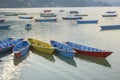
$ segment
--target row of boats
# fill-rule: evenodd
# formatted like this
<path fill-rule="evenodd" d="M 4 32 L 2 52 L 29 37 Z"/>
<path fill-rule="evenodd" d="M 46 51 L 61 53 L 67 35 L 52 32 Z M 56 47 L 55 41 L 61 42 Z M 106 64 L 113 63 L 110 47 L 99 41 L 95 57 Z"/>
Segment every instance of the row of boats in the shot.
<path fill-rule="evenodd" d="M 29 40 L 24 40 L 24 38 L 20 38 L 16 39 L 12 38 L 7 38 L 3 40 L 0 40 L 0 54 L 5 54 L 3 53 L 11 50 L 12 50 L 14 54 L 15 57 L 18 58 L 28 53 L 29 51 L 29 47 L 32 46 L 30 47 L 36 50 L 45 54 L 53 54 L 55 51 L 56 53 L 69 58 L 73 58 L 75 55 L 76 54 L 81 54 L 94 57 L 106 58 L 107 57 L 113 52 L 104 50 L 91 47 L 75 43 L 71 42 L 64 42 L 62 43 L 58 41 L 52 40 L 49 42 L 52 44 L 46 43 L 48 42 L 43 42 L 43 41 L 31 38 L 27 39 Z"/>

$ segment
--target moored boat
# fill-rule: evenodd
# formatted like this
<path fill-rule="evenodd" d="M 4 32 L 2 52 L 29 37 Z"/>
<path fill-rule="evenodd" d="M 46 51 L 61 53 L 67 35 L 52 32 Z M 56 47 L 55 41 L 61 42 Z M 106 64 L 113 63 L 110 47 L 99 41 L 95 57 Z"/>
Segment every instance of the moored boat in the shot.
<path fill-rule="evenodd" d="M 56 22 L 57 20 L 57 18 L 51 19 L 52 18 L 48 19 L 35 19 L 36 22 Z"/>
<path fill-rule="evenodd" d="M 109 13 L 110 14 L 104 14 L 101 16 L 106 17 L 117 17 L 117 14 L 113 14 Z"/>
<path fill-rule="evenodd" d="M 49 44 L 45 42 L 35 39 L 31 38 L 30 38 L 27 40 L 31 43 L 31 47 L 40 52 L 47 53 L 48 54 L 52 54 L 54 52 L 54 48 Z"/>
<path fill-rule="evenodd" d="M 108 11 L 105 13 L 116 13 L 116 11 Z"/>
<path fill-rule="evenodd" d="M 40 16 L 43 17 L 56 17 L 57 15 L 53 13 L 40 13 Z"/>
<path fill-rule="evenodd" d="M 120 29 L 120 25 L 107 25 L 103 26 L 99 26 L 101 27 L 101 30 L 111 30 L 116 29 Z"/>
<path fill-rule="evenodd" d="M 20 19 L 32 19 L 34 17 L 30 16 L 19 16 Z"/>
<path fill-rule="evenodd" d="M 75 52 L 72 48 L 67 45 L 64 44 L 57 41 L 51 40 L 51 45 L 55 48 L 56 52 L 57 53 L 64 56 L 71 58 L 73 58 L 75 54 Z"/>
<path fill-rule="evenodd" d="M 82 17 L 62 17 L 63 20 L 77 20 L 82 19 Z"/>
<path fill-rule="evenodd" d="M 76 22 L 79 24 L 97 24 L 99 20 L 77 20 Z"/>
<path fill-rule="evenodd" d="M 65 42 L 65 43 L 74 49 L 77 53 L 89 56 L 98 57 L 105 58 L 109 56 L 112 52 L 110 51 L 103 50 L 99 49 L 86 46 L 78 44 L 71 42 Z"/>
<path fill-rule="evenodd" d="M 25 27 L 26 30 L 30 30 L 32 27 L 32 25 L 30 24 L 26 24 Z"/>
<path fill-rule="evenodd" d="M 13 38 L 5 38 L 7 39 L 0 40 L 0 44 L 13 40 Z"/>
<path fill-rule="evenodd" d="M 23 38 L 21 38 L 13 40 L 0 44 L 0 53 L 2 53 L 12 50 L 13 47 L 19 42 L 23 40 Z"/>
<path fill-rule="evenodd" d="M 0 25 L 0 29 L 7 29 L 11 26 L 9 25 L 2 25 L 4 24 Z"/>
<path fill-rule="evenodd" d="M 28 41 L 22 41 L 18 43 L 17 43 L 13 49 L 14 56 L 16 57 L 20 57 L 27 54 L 29 52 L 29 48 L 30 44 Z"/>

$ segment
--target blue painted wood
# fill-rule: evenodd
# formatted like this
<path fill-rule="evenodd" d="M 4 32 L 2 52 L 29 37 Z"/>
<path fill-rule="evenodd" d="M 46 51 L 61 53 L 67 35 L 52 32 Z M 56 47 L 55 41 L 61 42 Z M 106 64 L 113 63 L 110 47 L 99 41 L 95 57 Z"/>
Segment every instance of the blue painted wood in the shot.
<path fill-rule="evenodd" d="M 98 20 L 77 20 L 77 23 L 80 24 L 94 24 L 98 23 Z"/>
<path fill-rule="evenodd" d="M 13 40 L 13 38 L 5 38 L 7 39 L 0 40 L 0 44 L 3 43 Z"/>
<path fill-rule="evenodd" d="M 8 29 L 10 26 L 11 25 L 0 25 L 0 29 Z"/>
<path fill-rule="evenodd" d="M 19 42 L 23 40 L 23 38 L 19 38 L 19 39 L 8 41 L 10 42 L 1 43 L 0 46 L 0 53 L 2 53 L 12 50 L 13 47 Z"/>
<path fill-rule="evenodd" d="M 13 52 L 15 56 L 16 57 L 20 57 L 28 53 L 29 51 L 30 43 L 27 41 L 22 41 L 18 43 L 17 43 L 15 47 L 13 48 Z"/>
<path fill-rule="evenodd" d="M 70 47 L 69 46 L 59 42 L 53 40 L 52 39 L 51 44 L 55 49 L 58 54 L 71 58 L 73 58 L 75 54 L 75 51 Z"/>
<path fill-rule="evenodd" d="M 54 18 L 56 19 L 35 19 L 36 22 L 54 22 L 58 19 Z"/>
<path fill-rule="evenodd" d="M 106 25 L 104 26 L 100 26 L 102 30 L 111 30 L 116 29 L 120 29 L 120 25 Z"/>

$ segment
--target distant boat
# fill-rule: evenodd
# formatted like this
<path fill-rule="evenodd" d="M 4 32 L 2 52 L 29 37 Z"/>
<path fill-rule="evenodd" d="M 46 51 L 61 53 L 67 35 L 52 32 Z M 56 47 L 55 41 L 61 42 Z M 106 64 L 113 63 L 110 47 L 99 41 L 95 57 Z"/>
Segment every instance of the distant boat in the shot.
<path fill-rule="evenodd" d="M 65 42 L 65 43 L 73 48 L 77 53 L 89 56 L 98 57 L 105 58 L 109 56 L 112 52 L 110 51 L 103 50 L 99 49 L 86 46 L 78 44 L 71 42 Z"/>
<path fill-rule="evenodd" d="M 32 19 L 34 17 L 30 16 L 19 16 L 20 19 Z"/>
<path fill-rule="evenodd" d="M 25 29 L 30 30 L 32 27 L 32 25 L 30 24 L 26 24 L 25 27 Z"/>
<path fill-rule="evenodd" d="M 15 13 L 10 13 L 12 14 L 9 13 L 4 15 L 7 16 L 17 16 L 17 14 Z"/>
<path fill-rule="evenodd" d="M 4 23 L 5 19 L 0 19 L 0 23 Z"/>
<path fill-rule="evenodd" d="M 70 47 L 69 46 L 59 42 L 52 40 L 51 41 L 51 45 L 55 48 L 56 52 L 57 53 L 64 56 L 71 58 L 73 58 L 75 54 L 75 51 Z"/>
<path fill-rule="evenodd" d="M 65 12 L 65 10 L 64 9 L 60 9 L 59 12 Z"/>
<path fill-rule="evenodd" d="M 112 14 L 108 13 L 110 14 L 104 14 L 101 16 L 106 17 L 117 17 L 117 14 Z"/>
<path fill-rule="evenodd" d="M 56 17 L 57 15 L 53 13 L 40 13 L 40 16 L 43 17 Z"/>
<path fill-rule="evenodd" d="M 0 29 L 8 29 L 10 26 L 11 25 L 0 25 Z"/>
<path fill-rule="evenodd" d="M 70 14 L 79 14 L 79 12 L 77 11 L 69 11 Z"/>
<path fill-rule="evenodd" d="M 36 22 L 56 22 L 57 20 L 57 18 L 52 18 L 54 19 L 49 18 L 51 19 L 35 19 Z"/>
<path fill-rule="evenodd" d="M 77 20 L 82 19 L 82 17 L 62 17 L 63 20 Z"/>
<path fill-rule="evenodd" d="M 29 51 L 30 43 L 27 41 L 22 41 L 18 43 L 17 43 L 13 49 L 13 54 L 14 52 L 15 57 L 20 57 L 27 54 Z"/>
<path fill-rule="evenodd" d="M 101 27 L 101 30 L 111 30 L 116 29 L 120 29 L 120 25 L 107 25 L 103 26 L 99 26 Z"/>
<path fill-rule="evenodd" d="M 77 20 L 76 22 L 79 24 L 97 24 L 98 22 L 98 20 Z"/>
<path fill-rule="evenodd" d="M 13 38 L 5 38 L 7 39 L 0 40 L 0 44 L 13 40 Z"/>
<path fill-rule="evenodd" d="M 75 16 L 88 16 L 88 14 L 75 14 Z"/>
<path fill-rule="evenodd" d="M 19 42 L 23 40 L 23 38 L 18 38 L 20 39 L 13 40 L 0 44 L 0 53 L 2 53 L 12 50 L 13 47 Z"/>
<path fill-rule="evenodd" d="M 31 38 L 30 38 L 27 40 L 31 43 L 31 47 L 40 52 L 46 53 L 49 54 L 53 54 L 54 50 L 54 48 L 49 44 L 45 42 Z"/>
<path fill-rule="evenodd" d="M 105 13 L 116 13 L 116 11 L 108 11 Z"/>

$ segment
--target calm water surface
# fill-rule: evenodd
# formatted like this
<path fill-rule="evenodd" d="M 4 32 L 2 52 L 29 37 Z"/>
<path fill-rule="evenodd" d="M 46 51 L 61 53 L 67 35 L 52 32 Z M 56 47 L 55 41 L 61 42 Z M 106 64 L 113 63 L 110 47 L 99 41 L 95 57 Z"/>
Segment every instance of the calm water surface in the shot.
<path fill-rule="evenodd" d="M 12 52 L 4 53 L 5 54 L 0 54 L 0 57 L 3 62 L 0 62 L 0 80 L 120 80 L 120 59 L 119 61 L 120 55 L 120 30 L 116 30 L 102 31 L 101 30 L 99 26 L 103 25 L 114 24 L 120 24 L 120 8 L 118 7 L 108 7 L 90 8 L 86 7 L 84 8 L 62 8 L 65 9 L 65 12 L 59 12 L 60 8 L 49 8 L 51 9 L 57 14 L 58 22 L 54 22 L 50 23 L 49 22 L 45 23 L 38 23 L 33 20 L 35 19 L 29 20 L 22 20 L 17 17 L 19 16 L 6 16 L 0 15 L 0 19 L 1 18 L 7 19 L 6 20 L 5 24 L 10 24 L 11 28 L 8 30 L 0 30 L 0 39 L 2 39 L 8 37 L 13 37 L 17 38 L 21 37 L 25 37 L 25 39 L 32 37 L 33 38 L 39 39 L 46 42 L 50 43 L 50 39 L 55 40 L 62 42 L 63 41 L 71 41 L 77 43 L 107 50 L 115 52 L 105 59 L 90 57 L 82 55 L 77 55 L 72 59 L 67 58 L 56 54 L 52 55 L 48 55 L 43 53 L 38 52 L 34 50 L 30 50 L 28 55 L 26 55 L 19 59 L 15 59 Z M 85 19 L 99 19 L 99 23 L 97 24 L 91 24 L 77 25 L 75 21 L 65 21 L 60 17 L 68 15 L 65 13 L 71 10 L 76 10 L 80 12 L 82 14 L 88 14 L 88 16 L 82 18 Z M 39 13 L 43 11 L 46 8 L 36 8 L 30 9 L 32 8 L 26 9 L 9 9 L 5 8 L 7 9 L 0 9 L 1 14 L 2 13 L 11 12 L 24 12 L 34 17 L 35 18 L 39 18 Z M 100 15 L 109 10 L 113 10 L 117 11 L 118 16 L 114 18 L 104 18 Z M 32 29 L 30 30 L 29 31 L 25 30 L 25 26 L 28 22 L 32 24 Z"/>

